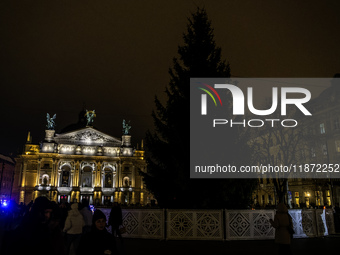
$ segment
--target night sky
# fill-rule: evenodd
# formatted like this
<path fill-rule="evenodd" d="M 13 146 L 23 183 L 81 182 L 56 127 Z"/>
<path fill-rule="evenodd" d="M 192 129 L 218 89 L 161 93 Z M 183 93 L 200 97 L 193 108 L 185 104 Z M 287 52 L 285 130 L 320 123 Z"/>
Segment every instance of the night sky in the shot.
<path fill-rule="evenodd" d="M 0 74 L 1 94 L 0 98 L 1 112 L 0 153 L 15 153 L 23 147 L 29 130 L 33 138 L 33 143 L 39 143 L 44 137 L 46 122 L 46 113 L 57 114 L 56 125 L 57 133 L 66 126 L 78 121 L 78 115 L 85 103 L 87 110 L 95 109 L 97 116 L 93 125 L 101 131 L 116 137 L 121 137 L 122 119 L 130 120 L 134 146 L 143 138 L 147 129 L 153 129 L 152 112 L 155 94 L 165 101 L 164 90 L 169 81 L 168 69 L 172 66 L 172 58 L 177 56 L 177 46 L 183 43 L 182 36 L 186 30 L 187 18 L 199 7 L 205 7 L 213 26 L 217 45 L 221 47 L 223 57 L 230 63 L 232 76 L 239 77 L 331 77 L 340 71 L 340 1 L 275 1 L 271 0 L 261 1 L 192 1 L 129 0 L 123 1 L 108 0 L 94 1 L 85 0 L 77 1 L 24 1 L 2 0 L 0 4 Z M 325 88 L 316 87 L 315 94 Z"/>

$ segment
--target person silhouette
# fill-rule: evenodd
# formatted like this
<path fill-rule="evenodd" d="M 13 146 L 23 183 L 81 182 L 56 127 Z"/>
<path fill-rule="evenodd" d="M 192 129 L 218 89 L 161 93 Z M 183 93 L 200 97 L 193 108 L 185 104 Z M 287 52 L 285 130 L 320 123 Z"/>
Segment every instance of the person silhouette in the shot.
<path fill-rule="evenodd" d="M 110 213 L 108 225 L 110 225 L 112 228 L 112 233 L 115 237 L 118 236 L 121 241 L 122 243 L 123 241 L 123 239 L 120 231 L 119 228 L 122 224 L 122 212 L 121 208 L 118 203 L 119 202 L 114 202 L 113 206 Z"/>
<path fill-rule="evenodd" d="M 83 235 L 81 239 L 80 243 L 78 247 L 77 254 L 82 255 L 105 254 L 118 254 L 116 246 L 116 242 L 114 236 L 106 230 L 106 216 L 101 210 L 97 209 L 93 214 L 91 231 Z"/>
<path fill-rule="evenodd" d="M 293 228 L 292 218 L 291 217 L 288 213 L 288 209 L 284 203 L 279 203 L 277 207 L 276 213 L 273 221 L 272 219 L 269 220 L 271 224 L 275 229 L 275 243 L 278 244 L 278 253 L 279 255 L 283 254 L 288 255 L 288 254 L 292 254 L 291 247 L 290 247 L 292 236 L 291 238 L 291 233 L 289 232 L 289 228 Z"/>

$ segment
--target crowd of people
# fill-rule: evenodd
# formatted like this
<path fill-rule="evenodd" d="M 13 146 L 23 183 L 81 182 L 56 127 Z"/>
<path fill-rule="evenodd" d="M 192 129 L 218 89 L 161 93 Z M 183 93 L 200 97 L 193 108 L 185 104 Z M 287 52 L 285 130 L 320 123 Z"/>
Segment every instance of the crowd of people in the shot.
<path fill-rule="evenodd" d="M 70 204 L 65 203 L 59 204 L 49 200 L 45 197 L 39 197 L 27 205 L 22 204 L 18 205 L 12 201 L 4 208 L 0 212 L 0 254 L 4 255 L 33 253 L 36 254 L 53 254 L 58 255 L 83 254 L 119 254 L 116 245 L 117 241 L 115 237 L 119 237 L 121 244 L 123 241 L 119 228 L 122 224 L 122 212 L 118 203 L 114 203 L 108 220 L 104 213 L 98 209 L 92 212 L 88 204 L 80 204 L 76 203 Z M 107 231 L 109 224 L 112 228 L 112 234 Z"/>

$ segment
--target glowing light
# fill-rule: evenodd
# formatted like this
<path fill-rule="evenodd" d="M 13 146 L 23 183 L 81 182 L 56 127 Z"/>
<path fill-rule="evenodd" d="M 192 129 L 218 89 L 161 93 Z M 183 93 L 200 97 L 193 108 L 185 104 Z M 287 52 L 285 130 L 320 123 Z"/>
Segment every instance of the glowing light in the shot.
<path fill-rule="evenodd" d="M 95 148 L 93 147 L 85 147 L 83 150 L 84 153 L 87 154 L 94 154 L 95 152 Z"/>
<path fill-rule="evenodd" d="M 93 214 L 95 210 L 94 205 L 89 205 L 90 209 L 92 212 Z"/>

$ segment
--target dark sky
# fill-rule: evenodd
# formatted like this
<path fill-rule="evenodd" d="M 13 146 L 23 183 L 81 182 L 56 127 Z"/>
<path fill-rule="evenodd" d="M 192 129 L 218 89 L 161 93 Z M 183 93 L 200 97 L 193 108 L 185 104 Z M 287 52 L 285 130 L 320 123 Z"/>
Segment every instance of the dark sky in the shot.
<path fill-rule="evenodd" d="M 147 129 L 153 129 L 151 114 L 154 105 L 153 101 L 155 94 L 164 100 L 164 90 L 169 81 L 168 68 L 172 66 L 172 58 L 177 56 L 177 46 L 182 43 L 182 35 L 186 29 L 187 19 L 197 6 L 205 7 L 214 27 L 216 43 L 222 48 L 222 56 L 230 63 L 232 76 L 249 77 L 331 77 L 340 71 L 340 1 L 271 1 L 238 1 L 185 1 L 135 0 L 119 1 L 111 0 L 91 1 L 87 0 L 77 1 L 22 1 L 2 0 L 0 4 L 0 74 L 1 94 L 0 98 L 1 112 L 0 153 L 16 152 L 25 143 L 27 132 L 31 131 L 35 144 L 43 139 L 46 122 L 46 113 L 57 114 L 57 132 L 69 124 L 77 122 L 79 113 L 85 103 L 89 110 L 95 109 L 97 114 L 94 124 L 98 129 L 115 137 L 121 137 L 122 119 L 131 120 L 132 127 L 131 132 L 134 144 L 139 143 Z M 316 94 L 323 88 L 316 88 Z"/>

